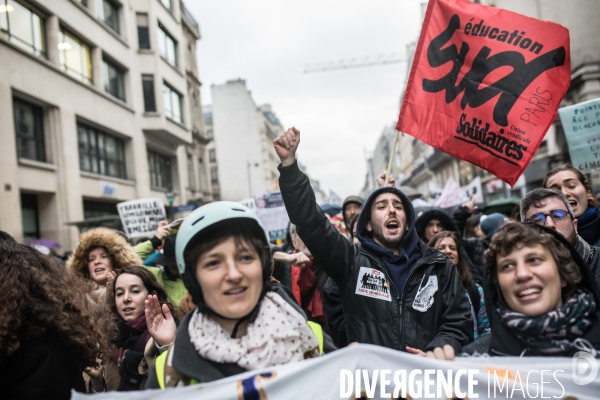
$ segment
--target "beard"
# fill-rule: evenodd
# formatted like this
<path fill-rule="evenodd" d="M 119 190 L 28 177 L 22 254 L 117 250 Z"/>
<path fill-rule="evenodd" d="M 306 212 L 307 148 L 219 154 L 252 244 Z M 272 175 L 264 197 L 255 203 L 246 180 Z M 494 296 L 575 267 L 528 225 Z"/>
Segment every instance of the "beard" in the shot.
<path fill-rule="evenodd" d="M 401 223 L 398 227 L 399 233 L 395 235 L 387 235 L 384 233 L 385 225 L 378 225 L 372 224 L 373 236 L 374 240 L 384 247 L 390 249 L 398 249 L 406 231 L 406 225 Z"/>

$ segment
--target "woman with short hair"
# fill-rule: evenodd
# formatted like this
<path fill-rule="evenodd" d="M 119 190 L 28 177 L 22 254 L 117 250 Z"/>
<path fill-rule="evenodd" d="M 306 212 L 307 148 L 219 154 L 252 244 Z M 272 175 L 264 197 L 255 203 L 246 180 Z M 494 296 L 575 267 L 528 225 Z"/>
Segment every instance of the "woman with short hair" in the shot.
<path fill-rule="evenodd" d="M 244 205 L 231 202 L 214 202 L 199 208 L 186 218 L 178 233 L 176 247 L 177 263 L 186 285 L 197 308 L 187 314 L 179 326 L 176 339 L 169 349 L 159 357 L 150 371 L 147 388 L 161 388 L 213 381 L 250 370 L 288 363 L 319 356 L 326 348 L 325 343 L 329 341 L 318 324 L 308 322 L 302 310 L 280 285 L 271 282 L 272 259 L 269 249 L 269 239 L 258 217 Z"/>
<path fill-rule="evenodd" d="M 560 233 L 536 224 L 523 224 L 516 222 L 509 222 L 502 226 L 493 238 L 490 247 L 485 254 L 488 271 L 488 312 L 492 333 L 462 348 L 464 354 L 484 354 L 504 356 L 562 356 L 569 357 L 581 350 L 595 353 L 600 347 L 600 327 L 599 292 L 588 268 L 575 250 Z"/>

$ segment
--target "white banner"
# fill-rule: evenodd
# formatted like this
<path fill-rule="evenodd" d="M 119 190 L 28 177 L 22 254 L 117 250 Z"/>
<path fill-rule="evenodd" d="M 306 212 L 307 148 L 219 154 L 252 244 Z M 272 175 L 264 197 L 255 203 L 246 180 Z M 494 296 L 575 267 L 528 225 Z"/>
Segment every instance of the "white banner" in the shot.
<path fill-rule="evenodd" d="M 484 201 L 483 197 L 481 181 L 480 177 L 476 177 L 473 181 L 466 185 L 461 188 L 465 193 L 467 197 L 473 196 L 472 201 L 475 203 L 480 203 Z"/>
<path fill-rule="evenodd" d="M 444 208 L 450 207 L 461 204 L 469 200 L 464 191 L 452 177 L 449 177 L 440 198 L 436 202 L 434 206 Z"/>
<path fill-rule="evenodd" d="M 432 200 L 438 200 L 442 194 L 444 190 L 444 187 L 432 181 L 429 181 L 428 185 L 429 191 L 429 198 Z"/>
<path fill-rule="evenodd" d="M 319 358 L 245 373 L 210 383 L 175 389 L 119 393 L 111 392 L 93 396 L 97 400 L 119 399 L 138 400 L 144 399 L 201 400 L 229 399 L 234 400 L 345 399 L 365 398 L 390 400 L 400 395 L 408 399 L 514 399 L 531 398 L 597 400 L 600 393 L 600 379 L 595 379 L 598 371 L 598 361 L 585 352 L 578 358 L 494 357 L 480 357 L 458 358 L 454 361 L 439 361 L 372 345 L 355 345 Z M 73 391 L 73 400 L 86 400 L 90 397 Z"/>
<path fill-rule="evenodd" d="M 289 218 L 280 192 L 276 192 L 272 193 L 260 195 L 255 195 L 254 200 L 256 208 L 254 210 L 268 233 L 270 240 L 285 239 L 289 222 Z"/>
<path fill-rule="evenodd" d="M 166 214 L 163 202 L 158 198 L 147 198 L 145 199 L 139 199 L 118 203 L 117 207 L 123 226 L 125 232 L 128 238 L 134 238 L 150 236 L 155 232 L 158 227 L 158 222 L 162 220 L 166 220 Z"/>

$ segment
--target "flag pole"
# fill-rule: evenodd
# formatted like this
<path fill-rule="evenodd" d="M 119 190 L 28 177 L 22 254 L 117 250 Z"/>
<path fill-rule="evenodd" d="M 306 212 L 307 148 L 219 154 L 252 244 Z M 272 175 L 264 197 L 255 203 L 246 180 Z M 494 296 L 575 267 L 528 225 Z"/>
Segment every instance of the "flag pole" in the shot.
<path fill-rule="evenodd" d="M 384 186 L 388 185 L 390 179 L 392 166 L 396 148 L 397 147 L 397 143 L 399 139 L 399 131 L 397 130 L 396 129 L 394 141 L 393 145 L 391 149 L 386 175 Z"/>

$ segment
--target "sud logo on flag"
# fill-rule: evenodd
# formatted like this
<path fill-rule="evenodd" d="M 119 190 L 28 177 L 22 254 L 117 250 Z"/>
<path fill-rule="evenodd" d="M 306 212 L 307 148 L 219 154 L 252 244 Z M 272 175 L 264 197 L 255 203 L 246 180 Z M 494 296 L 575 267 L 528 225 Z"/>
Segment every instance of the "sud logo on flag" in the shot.
<path fill-rule="evenodd" d="M 560 25 L 527 17 L 516 13 L 461 0 L 430 0 L 427 9 L 396 128 L 442 151 L 482 167 L 513 186 L 528 165 L 544 137 L 570 84 L 570 51 L 568 30 Z"/>

